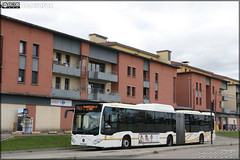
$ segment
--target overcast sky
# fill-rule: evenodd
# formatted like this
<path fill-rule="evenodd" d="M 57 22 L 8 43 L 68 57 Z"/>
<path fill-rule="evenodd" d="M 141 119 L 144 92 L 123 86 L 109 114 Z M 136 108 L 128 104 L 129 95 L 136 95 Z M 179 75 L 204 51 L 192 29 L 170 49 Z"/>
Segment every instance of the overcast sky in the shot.
<path fill-rule="evenodd" d="M 172 60 L 180 62 L 188 60 L 190 65 L 235 79 L 239 79 L 239 1 L 226 2 L 219 1 L 207 2 L 202 1 L 196 2 L 189 2 L 185 1 L 177 2 L 168 2 L 154 1 L 150 2 L 142 1 L 136 1 L 130 2 L 126 1 L 110 2 L 86 2 L 82 1 L 76 2 L 73 1 L 69 2 L 33 2 L 21 2 L 21 9 L 2 9 L 2 14 L 58 31 L 89 40 L 88 34 L 95 33 L 108 37 L 108 41 L 114 41 L 144 50 L 155 54 L 159 50 L 168 50 L 172 51 Z"/>

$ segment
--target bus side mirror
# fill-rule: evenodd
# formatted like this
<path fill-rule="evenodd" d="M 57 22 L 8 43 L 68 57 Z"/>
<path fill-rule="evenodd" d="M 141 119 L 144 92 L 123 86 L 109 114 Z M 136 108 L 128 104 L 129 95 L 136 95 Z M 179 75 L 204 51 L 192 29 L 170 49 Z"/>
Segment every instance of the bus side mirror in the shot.
<path fill-rule="evenodd" d="M 68 111 L 70 111 L 74 112 L 74 109 L 68 109 L 70 110 L 66 110 L 65 113 L 64 118 L 68 117 L 67 116 Z"/>

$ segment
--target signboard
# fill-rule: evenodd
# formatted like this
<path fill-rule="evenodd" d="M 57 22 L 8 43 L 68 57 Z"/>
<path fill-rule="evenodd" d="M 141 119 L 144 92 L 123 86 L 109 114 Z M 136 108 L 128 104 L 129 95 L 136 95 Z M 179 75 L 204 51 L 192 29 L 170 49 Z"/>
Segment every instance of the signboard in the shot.
<path fill-rule="evenodd" d="M 159 134 L 145 133 L 140 133 L 139 136 L 139 143 L 159 143 Z"/>
<path fill-rule="evenodd" d="M 71 108 L 72 104 L 72 101 L 70 100 L 65 100 L 55 99 L 51 99 L 51 105 L 56 106 L 70 106 Z"/>

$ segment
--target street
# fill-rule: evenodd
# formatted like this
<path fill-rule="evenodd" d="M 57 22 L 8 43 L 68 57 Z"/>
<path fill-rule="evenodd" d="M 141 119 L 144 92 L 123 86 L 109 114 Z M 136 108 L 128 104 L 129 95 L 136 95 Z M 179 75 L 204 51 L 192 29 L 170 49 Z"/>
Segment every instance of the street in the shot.
<path fill-rule="evenodd" d="M 239 159 L 239 145 L 233 145 L 229 146 L 222 146 L 210 147 L 186 149 L 179 150 L 173 151 L 169 151 L 157 153 L 156 152 L 150 155 L 142 156 L 135 157 L 135 158 L 140 159 Z"/>
<path fill-rule="evenodd" d="M 235 159 L 239 157 L 238 150 L 239 146 L 238 139 L 234 138 L 229 138 L 217 136 L 215 140 L 213 146 L 209 141 L 203 144 L 199 144 L 181 145 L 177 146 L 175 145 L 170 147 L 164 146 L 139 147 L 135 147 L 130 149 L 110 149 L 98 150 L 94 148 L 79 149 L 81 148 L 63 150 L 49 149 L 36 151 L 12 152 L 4 152 L 0 155 L 2 159 L 62 159 L 121 159 L 133 159 L 137 158 L 137 159 L 141 158 L 146 159 L 153 158 L 157 159 L 164 158 L 162 159 L 171 158 L 175 159 L 178 158 L 193 158 L 191 159 L 206 158 L 208 159 L 213 158 L 227 158 L 235 158 Z"/>

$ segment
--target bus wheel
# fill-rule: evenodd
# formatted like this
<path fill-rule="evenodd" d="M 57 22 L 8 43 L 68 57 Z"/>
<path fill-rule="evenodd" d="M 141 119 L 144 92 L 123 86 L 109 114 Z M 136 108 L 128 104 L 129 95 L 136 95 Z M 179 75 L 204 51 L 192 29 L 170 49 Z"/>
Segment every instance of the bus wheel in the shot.
<path fill-rule="evenodd" d="M 124 136 L 122 140 L 122 148 L 127 149 L 125 148 L 130 148 L 131 146 L 131 138 L 128 136 Z"/>
<path fill-rule="evenodd" d="M 204 143 L 204 137 L 202 133 L 199 138 L 199 143 L 202 144 Z"/>
<path fill-rule="evenodd" d="M 167 138 L 167 146 L 172 146 L 173 144 L 173 138 L 170 134 Z"/>

